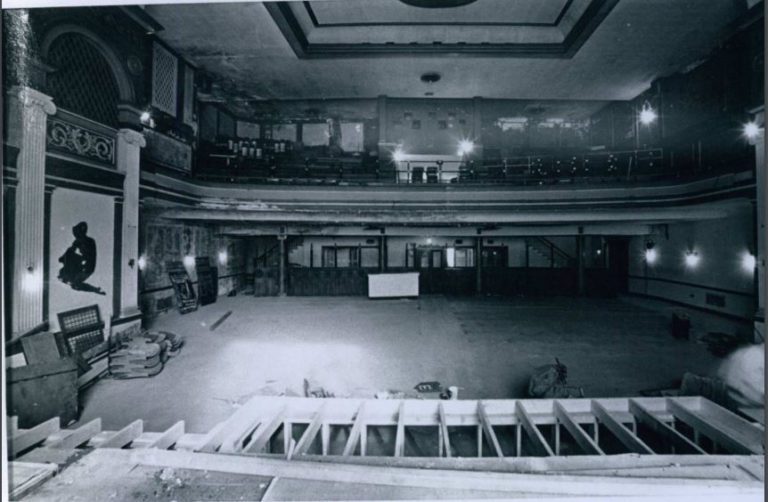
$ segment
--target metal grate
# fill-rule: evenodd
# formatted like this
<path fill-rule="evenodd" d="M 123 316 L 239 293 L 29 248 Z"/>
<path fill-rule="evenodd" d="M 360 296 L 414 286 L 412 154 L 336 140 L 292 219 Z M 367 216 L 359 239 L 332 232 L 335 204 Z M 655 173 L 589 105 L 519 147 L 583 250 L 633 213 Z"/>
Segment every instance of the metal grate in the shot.
<path fill-rule="evenodd" d="M 104 336 L 103 332 L 104 324 L 101 319 L 99 310 L 97 305 L 94 305 L 65 312 L 59 313 L 58 318 L 61 331 L 72 354 L 81 353 L 89 349 L 98 345 L 104 341 Z"/>
<path fill-rule="evenodd" d="M 47 62 L 56 69 L 49 76 L 47 82 L 47 90 L 59 107 L 109 126 L 117 127 L 117 104 L 119 100 L 119 89 L 109 64 L 92 42 L 82 35 L 74 33 L 68 33 L 57 37 L 50 48 Z"/>
<path fill-rule="evenodd" d="M 161 45 L 156 42 L 153 47 L 153 70 L 152 93 L 152 103 L 154 107 L 175 117 L 177 104 L 177 85 L 178 63 L 177 58 Z"/>

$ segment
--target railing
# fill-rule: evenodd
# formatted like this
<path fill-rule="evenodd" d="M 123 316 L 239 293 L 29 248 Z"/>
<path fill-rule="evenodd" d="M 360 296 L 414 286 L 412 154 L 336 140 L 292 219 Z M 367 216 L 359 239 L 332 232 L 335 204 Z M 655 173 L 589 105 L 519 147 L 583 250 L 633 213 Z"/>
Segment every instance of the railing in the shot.
<path fill-rule="evenodd" d="M 673 157 L 658 149 L 619 151 L 606 151 L 561 155 L 534 155 L 493 159 L 487 159 L 483 162 L 470 160 L 448 160 L 440 157 L 398 161 L 366 161 L 358 157 L 287 159 L 272 158 L 271 162 L 242 160 L 232 160 L 229 166 L 203 167 L 196 172 L 196 178 L 210 181 L 266 183 L 327 184 L 403 184 L 412 185 L 475 184 L 540 185 L 566 183 L 627 182 L 668 178 L 689 177 L 716 172 L 735 172 L 736 165 L 745 161 L 737 159 L 733 163 L 713 169 L 686 165 L 678 161 L 676 166 Z M 743 169 L 749 169 L 746 162 Z"/>
<path fill-rule="evenodd" d="M 55 115 L 48 118 L 47 123 L 46 146 L 49 151 L 68 157 L 73 157 L 77 159 L 90 161 L 102 165 L 114 167 L 116 160 L 116 130 L 102 124 L 60 108 Z"/>

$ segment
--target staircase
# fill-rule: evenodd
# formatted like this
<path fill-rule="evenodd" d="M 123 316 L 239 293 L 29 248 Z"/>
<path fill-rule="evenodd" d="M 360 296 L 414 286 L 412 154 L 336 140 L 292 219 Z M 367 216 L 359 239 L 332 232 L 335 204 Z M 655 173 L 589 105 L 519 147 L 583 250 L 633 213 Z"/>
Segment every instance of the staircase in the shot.
<path fill-rule="evenodd" d="M 575 262 L 575 258 L 548 239 L 543 237 L 531 237 L 525 240 L 530 254 L 529 262 L 531 262 L 530 258 L 536 255 L 535 261 L 540 262 L 543 260 L 549 266 L 553 268 L 565 268 L 574 266 Z"/>

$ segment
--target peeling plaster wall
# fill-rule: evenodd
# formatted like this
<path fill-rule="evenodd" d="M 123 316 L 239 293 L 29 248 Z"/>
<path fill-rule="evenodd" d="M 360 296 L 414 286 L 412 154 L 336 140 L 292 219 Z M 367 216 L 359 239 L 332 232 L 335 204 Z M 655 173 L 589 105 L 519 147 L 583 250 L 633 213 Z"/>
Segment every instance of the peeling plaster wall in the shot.
<path fill-rule="evenodd" d="M 216 225 L 209 225 L 182 223 L 158 218 L 149 218 L 141 224 L 141 254 L 146 258 L 146 266 L 140 275 L 140 305 L 145 315 L 151 316 L 175 306 L 174 293 L 167 274 L 166 261 L 181 261 L 185 256 L 208 257 L 212 267 L 218 267 L 219 284 L 219 295 L 225 295 L 244 286 L 246 270 L 246 243 L 244 239 L 217 235 Z M 187 267 L 191 280 L 197 282 L 197 274 L 193 267 Z M 226 251 L 227 258 L 225 265 L 219 262 L 220 251 Z"/>

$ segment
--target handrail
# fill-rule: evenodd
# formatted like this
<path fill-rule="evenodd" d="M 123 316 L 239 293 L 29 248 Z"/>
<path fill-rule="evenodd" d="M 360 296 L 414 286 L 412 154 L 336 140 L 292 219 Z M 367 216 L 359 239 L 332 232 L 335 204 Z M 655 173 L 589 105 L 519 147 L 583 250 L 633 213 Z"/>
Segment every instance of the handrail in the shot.
<path fill-rule="evenodd" d="M 568 261 L 569 263 L 575 259 L 571 255 L 555 244 L 550 240 L 544 237 L 539 236 L 535 236 L 530 238 L 535 241 L 537 241 L 546 246 L 550 249 L 553 250 L 556 255 Z"/>

